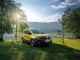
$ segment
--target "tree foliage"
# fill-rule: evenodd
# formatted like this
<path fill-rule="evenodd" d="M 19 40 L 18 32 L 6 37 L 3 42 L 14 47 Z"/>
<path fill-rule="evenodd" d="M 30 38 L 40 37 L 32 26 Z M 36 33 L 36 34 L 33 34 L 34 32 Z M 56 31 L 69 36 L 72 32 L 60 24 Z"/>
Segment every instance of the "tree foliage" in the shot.
<path fill-rule="evenodd" d="M 20 9 L 21 4 L 19 3 L 17 3 L 13 0 L 0 0 L 0 41 L 3 41 L 3 34 L 6 33 L 11 33 L 13 30 L 13 26 L 15 23 L 15 18 L 17 17 L 15 17 L 17 13 L 20 14 L 20 19 L 24 19 L 26 17 L 22 9 Z M 18 20 L 17 18 L 16 20 Z"/>
<path fill-rule="evenodd" d="M 18 29 L 19 32 L 22 33 L 24 29 L 28 28 L 29 26 L 28 27 L 27 23 L 23 22 L 21 22 Z"/>
<path fill-rule="evenodd" d="M 62 16 L 61 23 L 64 28 L 65 29 L 69 32 L 75 34 L 76 36 L 76 38 L 80 38 L 80 8 L 72 9 L 68 8 L 70 9 L 66 9 L 68 10 L 64 11 L 64 14 Z"/>

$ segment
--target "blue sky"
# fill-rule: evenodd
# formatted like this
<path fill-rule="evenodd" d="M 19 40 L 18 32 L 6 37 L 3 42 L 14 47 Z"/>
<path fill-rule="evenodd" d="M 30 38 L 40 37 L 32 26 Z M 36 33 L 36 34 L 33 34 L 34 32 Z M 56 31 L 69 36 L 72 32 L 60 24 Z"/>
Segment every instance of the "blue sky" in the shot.
<path fill-rule="evenodd" d="M 80 0 L 14 0 L 17 2 L 22 4 L 21 9 L 23 9 L 24 10 L 26 15 L 27 15 L 27 21 L 30 22 L 55 22 L 59 20 L 57 19 L 59 19 L 63 16 L 61 16 L 65 9 L 66 10 L 68 8 L 75 8 L 80 7 Z"/>

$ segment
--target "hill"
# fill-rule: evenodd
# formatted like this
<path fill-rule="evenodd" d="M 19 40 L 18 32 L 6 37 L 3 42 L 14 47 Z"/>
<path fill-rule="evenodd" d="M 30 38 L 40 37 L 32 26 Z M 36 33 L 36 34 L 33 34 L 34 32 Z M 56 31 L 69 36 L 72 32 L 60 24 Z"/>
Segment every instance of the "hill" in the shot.
<path fill-rule="evenodd" d="M 39 28 L 40 29 L 46 33 L 54 33 L 58 31 L 56 30 L 61 30 L 61 24 L 58 22 L 52 22 L 48 23 L 44 22 L 28 22 L 29 27 L 32 28 Z"/>

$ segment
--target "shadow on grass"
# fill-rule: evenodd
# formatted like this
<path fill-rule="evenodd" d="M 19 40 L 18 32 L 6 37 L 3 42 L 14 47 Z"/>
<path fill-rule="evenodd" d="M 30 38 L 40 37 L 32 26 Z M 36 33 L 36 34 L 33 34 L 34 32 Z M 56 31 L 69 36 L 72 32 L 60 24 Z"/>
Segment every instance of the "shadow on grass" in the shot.
<path fill-rule="evenodd" d="M 80 50 L 78 50 L 68 47 L 64 45 L 56 44 L 55 43 L 50 46 L 45 46 L 47 47 L 43 46 L 45 47 L 39 47 L 39 50 L 40 48 L 43 52 L 44 51 L 48 53 L 45 55 L 47 55 L 45 59 L 46 60 L 80 60 Z"/>
<path fill-rule="evenodd" d="M 4 42 L 0 43 L 0 60 L 80 60 L 80 51 L 66 46 L 65 45 L 55 44 L 55 43 L 50 46 L 46 46 L 48 47 L 44 46 L 36 47 L 31 47 L 31 46 L 27 44 L 23 44 L 21 41 L 15 42 L 17 41 L 13 42 L 11 41 L 9 42 Z"/>

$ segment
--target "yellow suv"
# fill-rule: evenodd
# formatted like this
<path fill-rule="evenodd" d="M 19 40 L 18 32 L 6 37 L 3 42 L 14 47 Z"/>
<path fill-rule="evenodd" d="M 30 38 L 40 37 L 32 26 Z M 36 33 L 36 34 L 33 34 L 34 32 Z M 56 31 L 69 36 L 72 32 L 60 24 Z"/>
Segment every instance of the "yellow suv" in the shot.
<path fill-rule="evenodd" d="M 23 43 L 26 42 L 30 43 L 31 46 L 40 45 L 48 45 L 52 43 L 52 40 L 50 36 L 48 35 L 50 34 L 47 34 L 43 33 L 40 29 L 32 28 L 27 28 L 29 29 L 25 29 L 23 32 L 22 37 L 22 41 Z"/>

